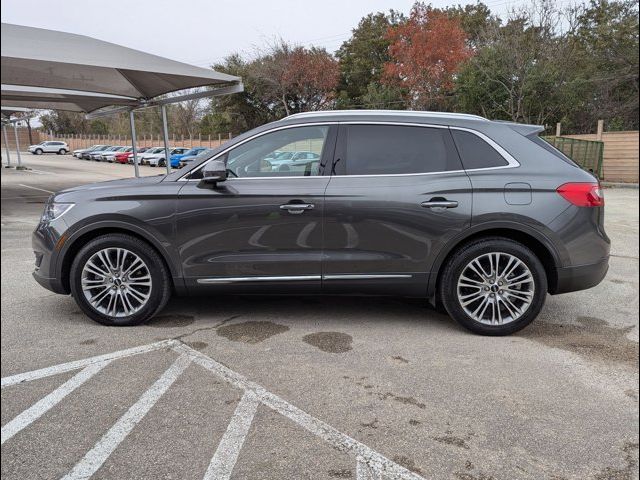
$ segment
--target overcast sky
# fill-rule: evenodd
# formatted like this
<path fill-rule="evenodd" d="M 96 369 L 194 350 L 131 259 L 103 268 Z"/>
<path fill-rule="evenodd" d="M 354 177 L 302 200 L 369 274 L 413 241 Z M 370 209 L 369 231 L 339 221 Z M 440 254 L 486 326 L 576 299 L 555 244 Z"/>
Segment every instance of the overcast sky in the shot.
<path fill-rule="evenodd" d="M 296 44 L 324 46 L 332 53 L 349 37 L 351 30 L 366 13 L 393 9 L 407 13 L 414 0 L 323 0 L 319 1 L 289 0 L 112 0 L 105 1 L 89 0 L 2 0 L 1 22 L 45 28 L 81 34 L 200 66 L 207 67 L 236 51 L 248 55 L 257 48 L 279 37 Z M 503 14 L 512 6 L 524 5 L 529 0 L 486 0 L 487 4 L 498 14 Z M 445 0 L 432 0 L 434 6 L 474 2 L 449 2 Z"/>

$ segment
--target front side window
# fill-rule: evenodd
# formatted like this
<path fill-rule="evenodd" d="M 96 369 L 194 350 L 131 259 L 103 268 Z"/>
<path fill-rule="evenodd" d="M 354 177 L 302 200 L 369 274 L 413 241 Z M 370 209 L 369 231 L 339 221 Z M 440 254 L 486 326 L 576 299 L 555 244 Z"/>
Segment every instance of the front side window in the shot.
<path fill-rule="evenodd" d="M 448 129 L 413 126 L 387 125 L 349 125 L 344 128 L 341 142 L 344 162 L 338 161 L 334 173 L 350 175 L 380 175 L 443 172 L 462 169 Z"/>
<path fill-rule="evenodd" d="M 229 178 L 269 177 L 316 176 L 320 174 L 320 164 L 329 131 L 330 126 L 305 126 L 284 129 L 262 135 L 230 150 L 225 156 Z M 297 152 L 312 152 L 310 158 L 298 158 Z M 201 169 L 191 174 L 189 179 L 201 178 Z"/>

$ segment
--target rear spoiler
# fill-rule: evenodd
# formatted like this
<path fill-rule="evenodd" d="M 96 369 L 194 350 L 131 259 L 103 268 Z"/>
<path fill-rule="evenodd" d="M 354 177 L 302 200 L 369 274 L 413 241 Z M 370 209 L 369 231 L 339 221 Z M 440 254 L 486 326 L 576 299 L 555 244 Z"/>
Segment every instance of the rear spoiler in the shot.
<path fill-rule="evenodd" d="M 536 136 L 545 130 L 545 127 L 541 125 L 526 124 L 522 124 L 514 122 L 506 121 L 497 121 L 497 122 L 505 124 L 509 126 L 513 130 L 522 135 L 526 137 L 532 136 Z"/>

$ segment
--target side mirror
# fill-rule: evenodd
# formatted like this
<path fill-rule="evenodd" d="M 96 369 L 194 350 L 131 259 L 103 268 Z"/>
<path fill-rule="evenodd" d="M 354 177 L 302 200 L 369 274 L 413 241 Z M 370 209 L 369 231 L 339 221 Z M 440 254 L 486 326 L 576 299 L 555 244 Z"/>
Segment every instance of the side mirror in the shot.
<path fill-rule="evenodd" d="M 226 164 L 224 160 L 212 160 L 204 166 L 203 171 L 203 176 L 202 181 L 207 184 L 217 184 L 218 182 L 222 182 L 227 179 L 227 175 Z"/>

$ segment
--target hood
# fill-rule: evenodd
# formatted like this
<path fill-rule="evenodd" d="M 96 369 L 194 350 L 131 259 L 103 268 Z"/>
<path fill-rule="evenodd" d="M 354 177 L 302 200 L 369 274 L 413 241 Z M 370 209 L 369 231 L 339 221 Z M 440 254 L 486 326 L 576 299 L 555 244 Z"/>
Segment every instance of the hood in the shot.
<path fill-rule="evenodd" d="M 79 192 L 92 190 L 109 189 L 113 189 L 127 187 L 136 188 L 142 185 L 146 185 L 155 183 L 159 183 L 164 179 L 165 175 L 157 175 L 153 176 L 113 180 L 82 185 L 59 191 L 55 194 L 56 198 L 59 196 L 66 196 L 75 192 Z"/>

